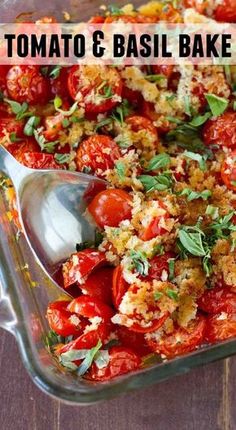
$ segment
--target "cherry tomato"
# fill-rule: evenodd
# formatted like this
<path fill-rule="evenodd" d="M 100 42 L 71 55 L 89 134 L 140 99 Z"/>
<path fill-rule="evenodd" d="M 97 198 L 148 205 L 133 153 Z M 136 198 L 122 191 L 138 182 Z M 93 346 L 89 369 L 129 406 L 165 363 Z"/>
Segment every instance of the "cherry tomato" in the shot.
<path fill-rule="evenodd" d="M 174 258 L 174 253 L 170 252 L 166 252 L 165 254 L 161 255 L 157 255 L 152 258 L 149 262 L 150 264 L 149 272 L 147 278 L 148 279 L 152 280 L 153 279 L 157 280 L 161 280 L 162 275 L 164 270 L 169 276 L 169 260 Z"/>
<path fill-rule="evenodd" d="M 104 23 L 105 19 L 103 16 L 96 16 L 92 17 L 89 21 L 89 23 L 96 24 L 100 24 Z"/>
<path fill-rule="evenodd" d="M 150 347 L 148 346 L 143 333 L 134 332 L 128 329 L 127 327 L 123 326 L 118 326 L 117 329 L 117 333 L 119 341 L 122 343 L 122 346 L 129 347 L 140 356 L 144 356 L 150 353 L 151 351 Z"/>
<path fill-rule="evenodd" d="M 56 115 L 49 116 L 45 118 L 45 126 L 46 130 L 43 133 L 44 136 L 47 141 L 53 141 L 57 139 L 58 137 L 59 132 L 62 130 L 62 122 L 64 117 L 63 116 L 61 113 L 57 113 Z"/>
<path fill-rule="evenodd" d="M 220 116 L 214 119 L 211 119 L 206 122 L 203 128 L 203 135 L 204 143 L 208 145 L 216 144 L 220 146 L 224 146 L 232 148 L 236 147 L 236 112 L 229 111 L 224 113 Z"/>
<path fill-rule="evenodd" d="M 218 21 L 223 22 L 227 22 L 236 23 L 236 9 L 235 0 L 223 0 L 216 8 L 214 14 L 214 18 Z"/>
<path fill-rule="evenodd" d="M 121 265 L 120 265 L 115 268 L 115 269 L 113 273 L 112 292 L 113 298 L 113 303 L 117 310 L 118 309 L 122 299 L 129 287 L 129 284 L 124 280 L 123 275 L 123 270 Z"/>
<path fill-rule="evenodd" d="M 148 102 L 144 100 L 143 101 L 141 107 L 141 111 L 142 115 L 150 120 L 152 121 L 150 122 L 158 121 L 160 117 L 160 114 L 155 111 L 155 107 L 153 103 Z M 163 120 L 162 123 L 162 125 L 158 127 L 156 127 L 156 129 L 160 134 L 164 134 L 170 131 L 170 127 L 169 122 L 168 120 Z"/>
<path fill-rule="evenodd" d="M 29 152 L 24 152 L 20 157 L 20 162 L 26 166 L 27 167 L 35 169 L 61 169 L 62 167 L 55 162 L 54 157 L 54 156 L 50 154 Z"/>
<path fill-rule="evenodd" d="M 222 312 L 222 311 L 227 312 L 231 312 L 236 309 L 236 294 L 230 291 L 229 287 L 223 287 L 215 287 L 211 289 L 205 291 L 203 295 L 199 298 L 198 303 L 198 307 L 205 312 L 210 313 L 214 313 L 214 314 Z"/>
<path fill-rule="evenodd" d="M 166 311 L 161 317 L 153 319 L 152 323 L 148 326 L 145 327 L 141 325 L 141 321 L 139 322 L 134 322 L 132 326 L 129 328 L 131 332 L 132 331 L 139 333 L 150 333 L 159 329 L 164 323 L 169 315 L 168 311 L 167 313 Z M 135 318 L 136 320 L 139 316 L 137 313 L 135 316 Z"/>
<path fill-rule="evenodd" d="M 154 74 L 160 74 L 165 76 L 169 79 L 173 73 L 174 65 L 168 65 L 162 64 L 164 65 L 153 65 L 152 68 Z"/>
<path fill-rule="evenodd" d="M 9 134 L 15 133 L 16 137 L 23 137 L 24 135 L 23 131 L 24 129 L 24 121 L 20 120 L 15 120 L 14 118 L 8 117 L 2 117 L 4 118 L 0 118 L 0 137 L 4 137 L 7 134 L 11 135 Z"/>
<path fill-rule="evenodd" d="M 68 91 L 67 86 L 68 74 L 71 68 L 69 67 L 63 67 L 60 69 L 59 76 L 56 78 L 51 78 L 50 80 L 51 92 L 53 96 L 56 96 L 57 95 L 63 99 L 67 99 L 68 97 Z"/>
<path fill-rule="evenodd" d="M 56 301 L 48 305 L 47 312 L 47 317 L 50 328 L 58 334 L 64 337 L 73 335 L 77 335 L 81 329 L 80 322 L 79 318 L 74 318 L 76 323 L 73 323 L 73 314 L 67 310 L 68 301 Z"/>
<path fill-rule="evenodd" d="M 6 93 L 6 77 L 9 70 L 10 66 L 2 65 L 0 65 L 0 91 L 4 93 Z"/>
<path fill-rule="evenodd" d="M 229 189 L 236 191 L 236 151 L 234 151 L 230 154 L 229 154 L 225 160 L 222 165 L 221 172 L 221 177 L 223 181 L 223 182 L 227 187 Z"/>
<path fill-rule="evenodd" d="M 157 142 L 158 140 L 157 130 L 156 129 L 152 122 L 146 118 L 138 115 L 134 115 L 126 118 L 126 123 L 131 126 L 130 127 L 133 132 L 137 132 L 137 133 L 143 130 L 144 130 L 149 134 L 153 141 L 153 142 Z"/>
<path fill-rule="evenodd" d="M 118 71 L 114 68 L 107 66 L 87 66 L 73 66 L 69 73 L 68 80 L 68 87 L 70 95 L 74 100 L 78 100 L 79 104 L 85 108 L 86 113 L 103 113 L 108 111 L 115 107 L 121 100 L 122 86 L 122 81 Z"/>
<path fill-rule="evenodd" d="M 111 307 L 105 304 L 98 299 L 96 298 L 85 295 L 83 295 L 72 300 L 69 304 L 67 308 L 69 312 L 77 314 L 86 318 L 100 317 L 101 318 L 105 321 L 110 321 L 111 317 L 115 314 Z"/>
<path fill-rule="evenodd" d="M 75 162 L 78 170 L 83 172 L 86 168 L 90 169 L 92 173 L 96 173 L 99 177 L 105 170 L 114 168 L 114 163 L 121 155 L 119 147 L 111 137 L 104 135 L 98 135 L 94 135 L 89 137 L 81 143 L 77 151 Z"/>
<path fill-rule="evenodd" d="M 88 378 L 93 380 L 100 381 L 110 380 L 110 379 L 139 369 L 141 365 L 141 360 L 139 356 L 129 348 L 122 347 L 116 346 L 118 347 L 112 347 L 109 351 L 109 362 L 107 366 L 101 369 L 97 368 L 96 363 L 93 363 L 89 372 Z"/>
<path fill-rule="evenodd" d="M 50 92 L 49 81 L 44 76 L 40 74 L 38 66 L 14 66 L 9 69 L 7 76 L 7 90 L 11 99 L 21 103 L 26 102 L 32 104 L 42 104 L 48 101 L 50 97 Z"/>
<path fill-rule="evenodd" d="M 88 210 L 93 217 L 95 221 L 98 226 L 103 228 L 105 226 L 116 227 L 124 220 L 131 219 L 131 203 L 132 199 L 128 193 L 120 189 L 108 189 L 99 193 L 88 206 Z"/>
<path fill-rule="evenodd" d="M 206 328 L 206 319 L 202 316 L 198 316 L 194 321 L 190 322 L 187 328 L 176 327 L 173 333 L 169 334 L 165 334 L 159 339 L 147 339 L 147 343 L 153 351 L 160 354 L 164 354 L 166 357 L 170 358 L 174 357 L 178 355 L 182 355 L 192 351 L 203 342 L 204 337 Z"/>
<path fill-rule="evenodd" d="M 133 90 L 129 88 L 123 84 L 122 93 L 122 99 L 126 99 L 131 105 L 135 105 L 138 106 L 142 100 L 142 96 L 140 92 L 136 90 Z"/>
<path fill-rule="evenodd" d="M 40 149 L 39 145 L 37 143 L 33 138 L 23 138 L 25 139 L 21 141 L 16 143 L 11 143 L 11 144 L 7 146 L 8 151 L 20 162 L 22 162 L 22 156 L 24 159 L 24 154 L 33 152 L 34 153 L 39 153 Z"/>
<path fill-rule="evenodd" d="M 157 205 L 158 206 L 163 210 L 163 214 L 159 216 L 153 218 L 147 226 L 143 230 L 140 235 L 140 239 L 144 241 L 147 241 L 152 239 L 158 236 L 160 236 L 166 233 L 167 231 L 162 225 L 165 220 L 165 219 L 169 218 L 169 214 L 166 209 L 165 205 L 160 201 L 161 202 L 156 201 Z"/>
<path fill-rule="evenodd" d="M 112 281 L 114 269 L 111 267 L 104 267 L 97 270 L 90 274 L 85 283 L 81 286 L 83 293 L 91 297 L 99 299 L 105 304 L 112 305 Z"/>
<path fill-rule="evenodd" d="M 214 315 L 207 317 L 207 322 L 205 339 L 210 343 L 214 343 L 216 342 L 225 340 L 236 336 L 236 313 L 230 313 L 228 314 L 224 313 L 219 313 Z"/>
<path fill-rule="evenodd" d="M 94 249 L 86 249 L 73 254 L 67 262 L 63 264 L 62 271 L 63 271 L 64 287 L 67 288 L 71 285 L 77 282 L 82 285 L 83 283 L 95 268 L 98 268 L 99 266 L 107 264 L 105 253 L 98 251 Z"/>

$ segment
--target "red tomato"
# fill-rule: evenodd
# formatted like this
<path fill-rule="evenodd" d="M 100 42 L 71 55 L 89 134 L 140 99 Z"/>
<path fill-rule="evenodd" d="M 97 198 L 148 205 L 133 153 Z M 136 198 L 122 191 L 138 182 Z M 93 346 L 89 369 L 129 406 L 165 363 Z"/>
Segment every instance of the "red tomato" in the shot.
<path fill-rule="evenodd" d="M 191 322 L 187 328 L 177 327 L 173 333 L 163 335 L 159 340 L 152 339 L 148 339 L 147 342 L 151 349 L 155 352 L 160 354 L 164 354 L 166 357 L 170 358 L 188 353 L 192 351 L 203 342 L 204 337 L 206 328 L 206 319 L 202 316 L 198 316 L 195 320 Z"/>
<path fill-rule="evenodd" d="M 22 156 L 24 159 L 24 154 L 27 153 L 33 152 L 34 153 L 39 153 L 40 149 L 40 148 L 36 141 L 32 138 L 24 138 L 24 140 L 16 143 L 13 143 L 7 146 L 8 151 L 20 162 L 22 162 Z"/>
<path fill-rule="evenodd" d="M 47 317 L 50 328 L 58 334 L 64 337 L 73 335 L 77 335 L 81 329 L 79 320 L 77 325 L 73 323 L 72 313 L 67 310 L 68 301 L 56 301 L 48 305 L 47 312 Z"/>
<path fill-rule="evenodd" d="M 100 317 L 101 318 L 105 321 L 110 321 L 111 317 L 115 314 L 111 307 L 105 304 L 98 299 L 90 296 L 89 296 L 84 295 L 79 297 L 72 300 L 69 304 L 67 308 L 69 312 L 77 314 L 86 318 Z"/>
<path fill-rule="evenodd" d="M 6 92 L 6 77 L 9 70 L 10 66 L 2 65 L 0 65 L 0 91 L 4 93 Z"/>
<path fill-rule="evenodd" d="M 62 129 L 62 124 L 63 116 L 61 113 L 57 113 L 56 115 L 49 116 L 45 118 L 45 126 L 46 130 L 43 133 L 44 136 L 47 141 L 53 141 L 57 139 L 58 138 L 58 134 Z"/>
<path fill-rule="evenodd" d="M 168 65 L 162 64 L 164 65 L 153 65 L 152 68 L 154 74 L 160 74 L 165 76 L 169 79 L 173 73 L 174 65 Z"/>
<path fill-rule="evenodd" d="M 210 343 L 213 343 L 225 340 L 236 336 L 236 314 L 234 313 L 233 313 L 222 315 L 222 312 L 218 314 L 212 315 L 208 317 L 207 318 L 207 322 L 205 339 Z"/>
<path fill-rule="evenodd" d="M 35 169 L 61 169 L 62 167 L 55 162 L 54 157 L 54 156 L 50 154 L 29 152 L 26 152 L 20 156 L 20 162 L 26 166 L 27 167 Z"/>
<path fill-rule="evenodd" d="M 236 23 L 236 7 L 235 0 L 223 0 L 222 3 L 217 6 L 214 13 L 214 17 L 217 21 L 224 22 L 229 22 Z"/>
<path fill-rule="evenodd" d="M 83 285 L 81 286 L 83 293 L 91 297 L 99 299 L 105 304 L 112 305 L 112 281 L 114 269 L 111 267 L 106 267 L 98 269 L 92 273 L 91 273 Z"/>
<path fill-rule="evenodd" d="M 143 100 L 141 108 L 141 111 L 142 115 L 146 117 L 153 122 L 159 120 L 160 116 L 155 110 L 155 107 L 153 103 L 150 103 L 144 100 Z M 156 127 L 158 133 L 163 134 L 164 132 L 164 134 L 170 131 L 169 121 L 167 120 L 163 120 L 162 123 L 161 127 Z"/>
<path fill-rule="evenodd" d="M 162 275 L 163 271 L 165 271 L 169 274 L 169 260 L 174 258 L 174 253 L 170 252 L 166 252 L 165 254 L 161 255 L 157 255 L 155 256 L 149 261 L 150 265 L 149 272 L 147 278 L 150 279 L 161 280 Z"/>
<path fill-rule="evenodd" d="M 120 189 L 108 189 L 97 194 L 88 207 L 88 210 L 93 217 L 97 225 L 102 228 L 105 226 L 116 227 L 120 224 L 120 222 L 127 219 L 131 219 L 131 203 L 132 199 L 128 193 Z"/>
<path fill-rule="evenodd" d="M 15 120 L 14 118 L 8 117 L 2 117 L 4 118 L 0 118 L 0 137 L 4 137 L 7 134 L 15 133 L 16 135 L 16 137 L 23 137 L 24 135 L 23 131 L 24 129 L 24 121 L 20 120 Z"/>
<path fill-rule="evenodd" d="M 104 135 L 98 135 L 94 135 L 89 137 L 81 143 L 77 151 L 75 162 L 78 170 L 83 172 L 86 167 L 90 169 L 92 173 L 96 173 L 99 177 L 105 170 L 114 168 L 114 163 L 121 155 L 119 147 L 111 137 Z"/>
<path fill-rule="evenodd" d="M 154 142 L 159 140 L 158 139 L 157 131 L 156 129 L 152 122 L 148 119 L 142 116 L 137 115 L 133 115 L 126 118 L 126 122 L 129 126 L 130 125 L 132 131 L 134 132 L 138 132 L 142 130 L 145 130 L 152 138 Z"/>
<path fill-rule="evenodd" d="M 10 98 L 21 103 L 26 102 L 32 104 L 42 104 L 48 101 L 50 97 L 50 90 L 49 81 L 44 76 L 40 74 L 38 67 L 34 66 L 14 66 L 9 69 L 7 76 L 7 90 L 9 94 Z"/>
<path fill-rule="evenodd" d="M 152 323 L 150 326 L 144 327 L 138 322 L 134 322 L 132 326 L 129 328 L 131 332 L 132 331 L 139 333 L 150 333 L 159 329 L 164 323 L 169 315 L 169 314 L 170 313 L 166 312 L 159 318 L 153 319 Z M 135 320 L 138 316 L 138 315 L 137 313 L 135 316 Z"/>
<path fill-rule="evenodd" d="M 221 172 L 221 177 L 223 181 L 223 182 L 227 187 L 229 189 L 236 191 L 236 151 L 234 151 L 230 154 L 229 154 L 225 160 L 222 165 Z"/>
<path fill-rule="evenodd" d="M 137 23 L 137 18 L 131 15 L 127 15 L 123 14 L 125 15 L 114 15 L 106 17 L 105 22 L 106 23 L 111 23 L 119 21 L 119 22 L 128 23 Z"/>
<path fill-rule="evenodd" d="M 159 209 L 163 209 L 163 215 L 158 216 L 152 219 L 146 228 L 141 232 L 140 237 L 141 240 L 146 241 L 150 240 L 156 237 L 156 236 L 160 236 L 166 233 L 167 231 L 162 225 L 163 221 L 168 218 L 169 218 L 169 214 L 166 209 L 165 205 L 160 201 L 159 203 L 157 200 L 156 204 L 161 208 Z"/>
<path fill-rule="evenodd" d="M 62 271 L 63 271 L 64 287 L 67 288 L 71 285 L 77 282 L 82 285 L 83 283 L 95 268 L 98 268 L 99 266 L 107 264 L 105 253 L 98 251 L 94 249 L 85 249 L 85 250 L 74 253 L 67 262 L 63 264 Z"/>
<path fill-rule="evenodd" d="M 97 66 L 87 65 L 85 66 L 73 66 L 69 73 L 68 80 L 68 86 L 69 92 L 72 98 L 79 101 L 79 104 L 85 108 L 86 113 L 103 113 L 108 111 L 115 107 L 119 102 L 119 98 L 121 97 L 122 89 L 122 81 L 118 71 L 114 68 L 107 66 Z M 106 97 L 106 91 L 108 91 L 108 95 Z"/>
<path fill-rule="evenodd" d="M 203 135 L 204 143 L 208 145 L 215 144 L 232 148 L 236 147 L 236 112 L 229 111 L 224 113 L 220 116 L 214 119 L 211 119 L 206 122 L 203 128 Z"/>
<path fill-rule="evenodd" d="M 100 16 L 96 16 L 92 17 L 89 21 L 89 23 L 96 24 L 100 24 L 104 23 L 105 19 L 104 17 Z"/>
<path fill-rule="evenodd" d="M 124 280 L 123 275 L 123 270 L 121 265 L 120 265 L 115 268 L 115 269 L 113 273 L 112 292 L 113 298 L 113 302 L 114 306 L 118 309 L 124 294 L 125 294 L 129 287 L 129 284 Z"/>
<path fill-rule="evenodd" d="M 142 100 L 142 96 L 140 92 L 136 90 L 133 90 L 129 88 L 123 84 L 122 93 L 122 99 L 126 99 L 132 105 L 136 105 L 137 107 Z"/>
<path fill-rule="evenodd" d="M 129 348 L 122 347 L 116 346 L 118 347 L 112 347 L 109 351 L 109 361 L 108 366 L 99 370 L 95 363 L 93 363 L 89 372 L 88 378 L 93 380 L 100 381 L 110 380 L 110 379 L 139 369 L 141 365 L 141 360 L 139 356 Z"/>
<path fill-rule="evenodd" d="M 67 86 L 68 74 L 70 70 L 70 67 L 62 67 L 60 70 L 59 76 L 58 77 L 53 79 L 52 77 L 50 80 L 51 92 L 53 96 L 59 95 L 62 99 L 67 99 L 68 97 L 68 91 Z"/>
<path fill-rule="evenodd" d="M 236 309 L 236 294 L 230 291 L 229 287 L 223 287 L 215 287 L 211 289 L 205 291 L 203 295 L 199 298 L 198 303 L 198 307 L 205 312 L 210 313 L 214 313 L 214 314 L 222 312 L 222 311 L 227 312 L 231 312 Z"/>
<path fill-rule="evenodd" d="M 117 329 L 117 334 L 119 339 L 123 346 L 132 348 L 138 355 L 143 356 L 144 356 L 150 353 L 151 351 L 150 347 L 148 346 L 143 333 L 139 333 L 131 331 L 127 327 L 123 326 L 118 326 Z"/>

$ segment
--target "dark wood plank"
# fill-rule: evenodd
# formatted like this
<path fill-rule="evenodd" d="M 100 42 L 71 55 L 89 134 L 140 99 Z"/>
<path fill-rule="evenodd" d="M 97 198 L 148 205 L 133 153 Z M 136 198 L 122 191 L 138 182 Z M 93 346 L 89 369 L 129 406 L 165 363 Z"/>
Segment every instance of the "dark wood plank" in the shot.
<path fill-rule="evenodd" d="M 129 394 L 115 399 L 90 406 L 78 407 L 65 405 L 45 395 L 33 384 L 22 365 L 14 338 L 1 330 L 0 335 L 0 429 L 6 430 L 100 430 L 104 429 L 109 430 L 145 430 L 232 430 L 236 429 L 235 400 L 235 393 L 236 359 L 222 361 L 196 369 L 189 373 L 172 379 L 139 392 Z"/>

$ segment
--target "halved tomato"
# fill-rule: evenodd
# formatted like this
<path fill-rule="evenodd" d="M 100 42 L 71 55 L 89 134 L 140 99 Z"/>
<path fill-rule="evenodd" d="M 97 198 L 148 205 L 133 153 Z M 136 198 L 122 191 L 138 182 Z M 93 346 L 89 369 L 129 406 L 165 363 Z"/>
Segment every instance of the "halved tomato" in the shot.
<path fill-rule="evenodd" d="M 50 328 L 56 333 L 61 336 L 65 337 L 73 335 L 77 335 L 82 333 L 81 322 L 78 317 L 73 319 L 73 313 L 69 312 L 67 308 L 69 301 L 57 301 L 49 304 L 47 310 L 47 314 L 46 314 Z"/>
<path fill-rule="evenodd" d="M 236 313 L 228 313 L 222 312 L 217 314 L 209 316 L 206 321 L 206 331 L 205 338 L 209 343 L 213 343 L 225 340 L 236 336 Z"/>
<path fill-rule="evenodd" d="M 214 119 L 210 119 L 204 124 L 203 131 L 203 137 L 205 145 L 212 145 L 214 144 L 225 147 L 234 148 L 236 147 L 236 112 L 232 111 L 228 111 Z"/>
<path fill-rule="evenodd" d="M 61 169 L 62 165 L 57 164 L 52 154 L 39 153 L 33 152 L 26 152 L 22 154 L 21 153 L 20 159 L 19 161 L 27 167 L 35 169 Z"/>
<path fill-rule="evenodd" d="M 129 288 L 129 284 L 124 280 L 123 275 L 123 270 L 121 265 L 118 265 L 115 269 L 113 273 L 112 291 L 113 299 L 113 303 L 117 310 L 118 309 L 121 302 L 123 296 L 128 289 Z"/>
<path fill-rule="evenodd" d="M 230 287 L 223 287 L 219 286 L 205 291 L 203 295 L 198 299 L 198 307 L 205 312 L 210 313 L 214 313 L 214 314 L 222 312 L 231 312 L 236 310 L 236 294 L 230 291 Z"/>
<path fill-rule="evenodd" d="M 103 321 L 110 321 L 111 317 L 115 314 L 112 308 L 96 298 L 87 296 L 88 295 L 83 295 L 74 299 L 68 304 L 67 309 L 69 312 L 77 314 L 85 318 L 90 318 L 99 317 L 103 319 Z"/>
<path fill-rule="evenodd" d="M 87 279 L 81 287 L 83 294 L 87 295 L 91 297 L 96 298 L 100 300 L 105 304 L 112 305 L 112 282 L 114 269 L 111 267 L 103 267 L 96 270 L 89 275 Z"/>
<path fill-rule="evenodd" d="M 221 177 L 223 181 L 227 188 L 236 191 L 236 151 L 232 151 L 234 152 L 229 153 L 226 158 L 222 165 L 221 172 Z"/>

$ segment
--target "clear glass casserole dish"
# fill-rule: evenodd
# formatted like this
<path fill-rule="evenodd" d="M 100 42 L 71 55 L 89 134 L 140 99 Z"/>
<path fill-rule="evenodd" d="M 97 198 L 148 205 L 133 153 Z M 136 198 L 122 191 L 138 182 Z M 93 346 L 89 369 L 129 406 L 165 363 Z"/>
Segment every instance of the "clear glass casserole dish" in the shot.
<path fill-rule="evenodd" d="M 120 393 L 143 387 L 163 380 L 171 376 L 185 372 L 196 366 L 229 356 L 236 352 L 236 341 L 232 340 L 215 345 L 202 348 L 195 352 L 149 368 L 108 382 L 98 384 L 74 377 L 62 369 L 48 352 L 43 341 L 43 337 L 48 329 L 45 317 L 46 308 L 49 302 L 58 299 L 60 294 L 55 291 L 51 284 L 35 261 L 23 236 L 16 240 L 17 230 L 9 221 L 7 214 L 8 209 L 2 189 L 0 195 L 0 286 L 1 290 L 0 301 L 0 326 L 9 331 L 16 337 L 25 367 L 37 385 L 47 393 L 66 401 L 81 404 L 86 404 L 111 397 Z M 68 1 L 66 5 L 62 0 L 53 0 L 49 8 L 45 1 L 41 2 L 41 10 L 34 14 L 36 18 L 43 15 L 54 15 L 60 22 L 63 18 L 63 12 L 68 12 L 73 21 L 86 19 L 98 9 L 100 2 L 93 2 L 93 6 L 89 4 L 85 0 L 81 3 Z M 32 0 L 24 1 L 16 1 L 12 0 L 3 2 L 1 6 L 1 22 L 12 22 L 19 13 L 26 12 L 34 12 L 36 8 L 32 4 Z M 120 4 L 126 4 L 123 0 Z M 142 3 L 134 1 L 134 4 Z"/>

